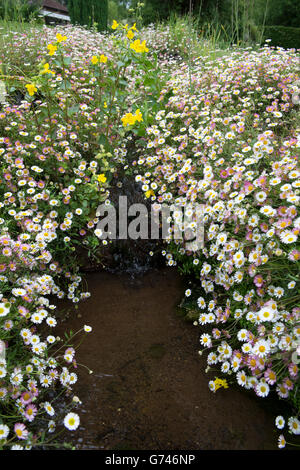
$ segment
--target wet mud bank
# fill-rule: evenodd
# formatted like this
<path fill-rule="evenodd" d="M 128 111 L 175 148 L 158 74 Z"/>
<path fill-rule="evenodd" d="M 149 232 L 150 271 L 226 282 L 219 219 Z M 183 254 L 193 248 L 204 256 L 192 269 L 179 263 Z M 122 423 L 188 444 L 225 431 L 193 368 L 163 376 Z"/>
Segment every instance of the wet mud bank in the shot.
<path fill-rule="evenodd" d="M 206 360 L 197 354 L 199 347 L 199 330 L 179 316 L 176 308 L 184 295 L 184 285 L 176 269 L 164 268 L 150 271 L 143 275 L 133 278 L 124 273 L 120 274 L 104 272 L 85 274 L 91 298 L 79 305 L 79 309 L 62 325 L 64 329 L 76 331 L 84 324 L 92 325 L 93 330 L 77 351 L 77 360 L 94 371 L 91 375 L 83 367 L 77 367 L 79 378 L 74 390 L 83 403 L 79 410 L 81 418 L 80 428 L 72 435 L 72 440 L 77 449 L 121 450 L 161 450 L 276 449 L 276 437 L 274 431 L 274 414 L 265 408 L 263 402 L 237 388 L 223 389 L 214 394 L 208 390 L 209 374 L 205 374 Z"/>

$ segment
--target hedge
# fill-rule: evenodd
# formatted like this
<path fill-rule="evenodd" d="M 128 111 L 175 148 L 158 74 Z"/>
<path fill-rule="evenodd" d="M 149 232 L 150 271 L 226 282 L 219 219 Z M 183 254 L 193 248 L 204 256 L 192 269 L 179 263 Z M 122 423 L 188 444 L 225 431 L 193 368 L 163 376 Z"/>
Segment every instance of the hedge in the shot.
<path fill-rule="evenodd" d="M 287 49 L 293 48 L 300 49 L 300 28 L 287 27 L 283 26 L 265 26 L 263 34 L 263 42 L 267 39 L 271 39 L 270 45 L 274 46 L 278 46 Z"/>
<path fill-rule="evenodd" d="M 68 0 L 68 8 L 72 23 L 90 27 L 97 25 L 97 29 L 100 31 L 107 30 L 108 10 L 108 0 Z"/>

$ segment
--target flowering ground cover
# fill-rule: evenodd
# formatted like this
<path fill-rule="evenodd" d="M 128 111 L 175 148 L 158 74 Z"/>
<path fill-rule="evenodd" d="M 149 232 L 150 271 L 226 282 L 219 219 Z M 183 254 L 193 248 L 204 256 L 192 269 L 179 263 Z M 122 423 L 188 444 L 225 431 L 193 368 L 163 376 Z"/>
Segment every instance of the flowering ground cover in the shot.
<path fill-rule="evenodd" d="M 257 51 L 252 50 L 238 51 L 228 56 L 203 64 L 202 60 L 196 63 L 191 76 L 187 68 L 181 76 L 174 74 L 164 91 L 174 90 L 166 107 L 156 115 L 155 124 L 147 128 L 147 137 L 136 162 L 137 180 L 142 182 L 145 191 L 153 190 L 152 200 L 159 204 L 172 201 L 177 207 L 196 202 L 204 204 L 205 244 L 201 254 L 188 251 L 182 243 L 174 243 L 171 232 L 169 247 L 163 252 L 169 266 L 178 265 L 180 270 L 191 277 L 192 288 L 186 290 L 186 308 L 203 329 L 200 339 L 201 351 L 207 350 L 208 368 L 223 375 L 208 383 L 212 391 L 236 382 L 242 387 L 253 390 L 258 397 L 265 397 L 274 391 L 281 398 L 290 398 L 299 413 L 298 378 L 299 331 L 299 293 L 298 280 L 299 240 L 299 179 L 297 125 L 297 97 L 294 88 L 298 75 L 299 57 L 291 51 L 275 51 L 266 46 Z M 288 418 L 287 425 L 291 433 L 300 434 L 299 419 L 294 416 Z M 284 427 L 284 417 L 277 417 L 276 424 L 280 430 Z M 279 447 L 284 446 L 284 438 L 282 434 L 279 438 Z M 191 222 L 189 227 L 194 229 L 197 223 Z"/>
<path fill-rule="evenodd" d="M 169 266 L 176 266 L 191 279 L 184 306 L 201 329 L 201 349 L 208 351 L 208 367 L 216 372 L 216 379 L 208 384 L 212 391 L 238 383 L 262 398 L 274 393 L 281 399 L 288 399 L 295 406 L 295 415 L 286 418 L 288 432 L 296 435 L 300 433 L 298 384 L 299 328 L 299 214 L 299 182 L 297 122 L 299 56 L 295 51 L 275 50 L 267 46 L 255 50 L 250 48 L 196 58 L 182 58 L 183 44 L 178 44 L 177 57 L 167 55 L 164 41 L 157 41 L 154 27 L 138 33 L 136 26 L 123 26 L 114 21 L 110 35 L 73 27 L 28 29 L 24 32 L 4 32 L 0 54 L 1 79 L 6 91 L 0 99 L 1 214 L 0 299 L 1 342 L 0 359 L 0 443 L 3 448 L 19 449 L 51 446 L 55 440 L 55 426 L 76 430 L 79 424 L 78 399 L 72 392 L 72 386 L 77 380 L 76 348 L 93 326 L 83 325 L 80 331 L 66 333 L 65 338 L 57 338 L 53 332 L 62 314 L 56 309 L 55 298 L 68 298 L 76 305 L 89 296 L 79 270 L 77 253 L 80 246 L 96 257 L 102 244 L 96 211 L 100 202 L 110 203 L 110 187 L 126 173 L 140 184 L 146 199 L 158 205 L 167 202 L 182 206 L 192 203 L 205 204 L 205 246 L 201 253 L 188 252 L 184 243 L 174 243 L 171 232 L 163 253 Z M 284 429 L 284 417 L 276 417 L 276 428 Z M 60 396 L 65 396 L 65 409 L 55 405 Z M 279 435 L 279 447 L 284 447 L 286 434 Z"/>

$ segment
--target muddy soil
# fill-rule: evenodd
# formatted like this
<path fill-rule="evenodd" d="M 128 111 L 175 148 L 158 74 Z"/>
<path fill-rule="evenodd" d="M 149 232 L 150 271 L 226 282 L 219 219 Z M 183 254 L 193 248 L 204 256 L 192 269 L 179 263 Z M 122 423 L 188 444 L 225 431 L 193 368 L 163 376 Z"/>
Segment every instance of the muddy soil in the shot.
<path fill-rule="evenodd" d="M 276 434 L 274 430 L 274 414 L 267 410 L 262 401 L 236 387 L 227 390 L 221 389 L 214 394 L 208 390 L 208 380 L 215 377 L 205 373 L 206 359 L 198 355 L 199 343 L 199 329 L 183 320 L 175 310 L 183 296 L 184 288 L 178 272 L 169 268 L 151 271 L 134 280 L 126 274 L 115 274 L 103 272 L 86 275 L 91 298 L 81 304 L 78 311 L 62 326 L 75 331 L 85 324 L 91 325 L 93 329 L 76 353 L 78 362 L 86 365 L 94 371 L 90 374 L 83 368 L 78 367 L 79 380 L 75 386 L 75 392 L 84 404 L 80 407 L 81 425 L 72 436 L 77 449 L 122 450 L 229 450 L 234 449 L 255 450 L 276 448 Z"/>

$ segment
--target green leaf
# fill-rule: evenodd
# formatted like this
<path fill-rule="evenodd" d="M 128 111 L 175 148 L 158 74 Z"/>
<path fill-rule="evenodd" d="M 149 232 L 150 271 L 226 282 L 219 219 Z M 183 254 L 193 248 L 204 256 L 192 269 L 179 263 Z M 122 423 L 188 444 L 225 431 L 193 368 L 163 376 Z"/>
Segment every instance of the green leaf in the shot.
<path fill-rule="evenodd" d="M 70 65 L 72 61 L 71 57 L 64 57 L 64 64 L 66 65 Z"/>
<path fill-rule="evenodd" d="M 103 134 L 101 134 L 98 139 L 99 146 L 100 145 L 102 145 L 107 152 L 111 151 L 112 149 L 112 148 L 109 142 L 107 137 Z"/>

